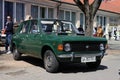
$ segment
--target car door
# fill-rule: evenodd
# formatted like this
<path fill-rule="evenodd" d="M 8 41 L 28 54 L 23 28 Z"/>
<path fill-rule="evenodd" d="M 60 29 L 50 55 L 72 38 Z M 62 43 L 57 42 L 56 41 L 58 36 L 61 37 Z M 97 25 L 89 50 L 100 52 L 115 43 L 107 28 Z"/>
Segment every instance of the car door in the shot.
<path fill-rule="evenodd" d="M 37 57 L 40 56 L 41 42 L 41 36 L 42 38 L 39 27 L 38 22 L 37 20 L 31 20 L 30 24 L 30 28 L 27 40 L 28 46 L 29 44 L 28 49 L 30 54 Z"/>
<path fill-rule="evenodd" d="M 27 43 L 27 38 L 29 29 L 30 21 L 23 21 L 25 22 L 21 23 L 20 27 L 21 25 L 21 29 L 17 35 L 18 38 L 17 38 L 19 41 L 19 46 L 18 47 L 21 53 L 28 53 L 27 46 L 28 46 Z"/>

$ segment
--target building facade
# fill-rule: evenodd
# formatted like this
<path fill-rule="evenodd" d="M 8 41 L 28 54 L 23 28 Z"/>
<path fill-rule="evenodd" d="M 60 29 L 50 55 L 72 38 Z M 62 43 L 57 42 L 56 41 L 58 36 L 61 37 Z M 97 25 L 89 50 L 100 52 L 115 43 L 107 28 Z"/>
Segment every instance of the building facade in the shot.
<path fill-rule="evenodd" d="M 81 11 L 80 10 L 78 7 L 73 4 L 65 2 L 61 3 L 55 2 L 57 1 L 45 0 L 0 0 L 0 29 L 3 29 L 6 21 L 6 17 L 9 16 L 11 16 L 14 23 L 18 23 L 26 19 L 26 16 L 30 15 L 34 18 L 58 18 L 60 19 L 72 21 L 72 22 L 76 27 L 80 27 L 78 26 L 82 25 L 84 29 L 85 27 L 85 20 L 83 12 Z M 112 36 L 114 36 L 114 28 L 117 27 L 120 31 L 120 13 L 116 13 L 108 11 L 100 10 L 99 10 L 96 15 L 94 21 L 94 27 L 96 27 L 100 25 L 101 25 L 104 30 L 106 36 L 107 35 L 108 37 L 108 32 L 111 31 L 112 31 Z M 58 8 L 59 6 L 59 10 L 58 12 Z"/>

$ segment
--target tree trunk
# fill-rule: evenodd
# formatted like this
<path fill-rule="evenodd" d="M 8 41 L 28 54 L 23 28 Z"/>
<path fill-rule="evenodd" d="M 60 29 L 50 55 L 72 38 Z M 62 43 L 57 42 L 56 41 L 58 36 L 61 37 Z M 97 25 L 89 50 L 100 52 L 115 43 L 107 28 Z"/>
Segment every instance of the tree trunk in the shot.
<path fill-rule="evenodd" d="M 92 36 L 92 30 L 94 30 L 92 29 L 92 24 L 93 24 L 92 20 L 91 19 L 93 19 L 91 18 L 92 17 L 91 10 L 90 10 L 89 1 L 88 0 L 84 0 L 84 6 L 85 6 L 85 27 L 86 27 L 86 30 L 85 30 L 85 36 Z M 92 29 L 92 30 L 91 29 Z"/>
<path fill-rule="evenodd" d="M 103 0 L 94 0 L 92 4 L 89 4 L 89 0 L 83 0 L 85 2 L 83 3 L 82 4 L 81 0 L 73 0 L 76 4 L 83 12 L 85 15 L 85 36 L 93 36 L 93 26 L 94 18 L 96 13 L 99 8 L 102 1 Z"/>
<path fill-rule="evenodd" d="M 86 27 L 85 34 L 85 36 L 93 36 L 93 26 L 94 18 L 89 14 L 90 15 L 85 15 L 85 20 L 86 18 L 85 23 L 86 26 L 84 27 Z"/>

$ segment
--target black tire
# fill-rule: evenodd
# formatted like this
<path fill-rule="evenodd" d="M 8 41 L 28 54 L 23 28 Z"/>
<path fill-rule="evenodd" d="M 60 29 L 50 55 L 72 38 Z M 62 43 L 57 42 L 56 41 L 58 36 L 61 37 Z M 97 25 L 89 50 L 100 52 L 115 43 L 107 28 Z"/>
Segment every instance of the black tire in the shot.
<path fill-rule="evenodd" d="M 88 68 L 92 69 L 96 69 L 100 66 L 101 60 L 97 60 L 96 62 L 90 62 L 85 64 L 88 66 Z"/>
<path fill-rule="evenodd" d="M 21 58 L 21 53 L 19 53 L 17 47 L 15 46 L 14 45 L 13 49 L 12 53 L 13 51 L 13 56 L 14 60 L 20 60 Z"/>
<path fill-rule="evenodd" d="M 54 54 L 53 55 L 53 51 L 49 50 L 46 50 L 44 56 L 44 66 L 47 72 L 53 73 L 57 72 L 59 67 L 59 63 L 56 58 Z"/>

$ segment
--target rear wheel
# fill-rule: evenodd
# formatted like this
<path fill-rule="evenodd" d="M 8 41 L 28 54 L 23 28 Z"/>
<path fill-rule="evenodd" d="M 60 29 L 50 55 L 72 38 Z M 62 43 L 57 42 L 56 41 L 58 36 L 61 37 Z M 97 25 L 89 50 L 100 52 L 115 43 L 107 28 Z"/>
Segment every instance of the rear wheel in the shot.
<path fill-rule="evenodd" d="M 21 56 L 21 53 L 19 53 L 17 47 L 15 45 L 13 48 L 13 56 L 14 60 L 20 60 Z"/>
<path fill-rule="evenodd" d="M 97 60 L 96 62 L 90 62 L 85 64 L 88 66 L 88 68 L 92 69 L 96 69 L 100 66 L 101 60 Z"/>
<path fill-rule="evenodd" d="M 56 58 L 55 55 L 54 55 L 52 50 L 46 50 L 45 54 L 44 55 L 44 66 L 46 70 L 47 71 L 52 73 L 57 72 L 57 71 L 59 67 L 59 63 Z"/>

